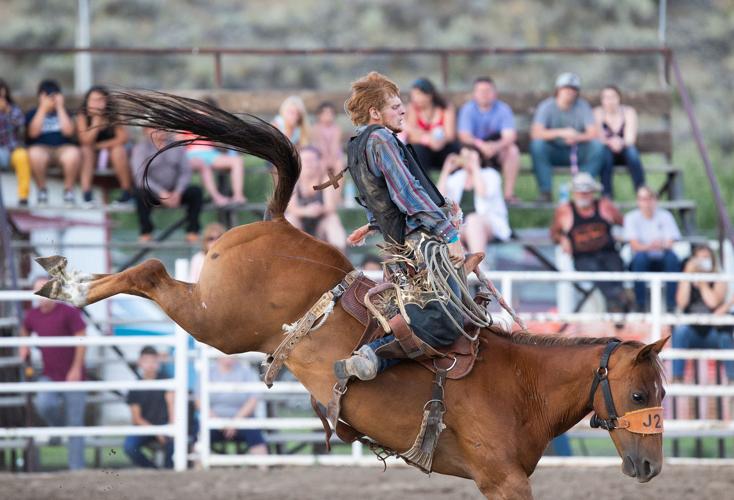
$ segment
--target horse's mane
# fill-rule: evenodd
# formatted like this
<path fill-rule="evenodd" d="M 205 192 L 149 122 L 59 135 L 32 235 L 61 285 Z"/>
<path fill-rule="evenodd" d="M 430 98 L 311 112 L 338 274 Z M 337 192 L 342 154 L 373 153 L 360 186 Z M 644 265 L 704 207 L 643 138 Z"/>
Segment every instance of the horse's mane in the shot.
<path fill-rule="evenodd" d="M 624 340 L 617 337 L 569 337 L 558 335 L 538 334 L 534 334 L 523 332 L 517 332 L 513 333 L 497 327 L 492 327 L 482 330 L 483 334 L 479 338 L 484 343 L 488 343 L 488 335 L 493 335 L 507 340 L 518 345 L 543 346 L 551 347 L 554 346 L 574 346 L 597 345 L 606 345 L 613 341 L 621 342 L 623 345 L 635 348 L 643 347 L 645 344 L 641 342 L 633 340 Z M 660 377 L 665 377 L 665 371 L 661 359 L 656 355 L 648 357 L 652 366 Z"/>

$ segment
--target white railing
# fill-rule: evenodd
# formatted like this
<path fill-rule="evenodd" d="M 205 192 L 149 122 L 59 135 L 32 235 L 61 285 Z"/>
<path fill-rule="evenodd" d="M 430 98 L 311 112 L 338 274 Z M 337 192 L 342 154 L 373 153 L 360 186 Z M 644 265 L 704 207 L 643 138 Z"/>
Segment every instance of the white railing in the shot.
<path fill-rule="evenodd" d="M 119 345 L 164 344 L 175 348 L 175 379 L 153 381 L 113 381 L 66 383 L 0 383 L 0 393 L 22 393 L 58 390 L 161 389 L 176 391 L 176 417 L 175 424 L 157 427 L 115 426 L 48 428 L 0 429 L 0 437 L 20 437 L 62 435 L 137 435 L 160 434 L 174 436 L 174 461 L 178 471 L 186 467 L 187 360 L 190 356 L 187 345 L 188 336 L 177 326 L 175 337 L 137 337 L 1 338 L 0 346 L 43 345 Z M 290 395 L 302 397 L 309 393 L 299 382 L 278 382 L 269 390 L 261 382 L 229 383 L 214 383 L 208 380 L 210 359 L 222 353 L 201 344 L 193 355 L 198 361 L 201 393 L 200 457 L 204 468 L 219 465 L 258 464 L 380 465 L 371 455 L 364 455 L 361 443 L 352 444 L 350 455 L 321 455 L 257 456 L 215 455 L 210 452 L 209 430 L 223 428 L 322 431 L 321 421 L 314 417 L 225 419 L 209 417 L 209 397 L 212 392 L 245 392 L 255 395 Z M 659 338 L 663 325 L 686 324 L 734 324 L 734 316 L 662 314 L 662 291 L 665 281 L 734 281 L 730 275 L 666 273 L 488 272 L 490 279 L 500 283 L 503 295 L 511 303 L 513 285 L 517 282 L 631 281 L 642 280 L 651 283 L 652 309 L 649 314 L 596 314 L 584 313 L 566 314 L 546 313 L 520 314 L 525 319 L 579 322 L 604 318 L 610 321 L 645 321 L 652 325 L 652 339 Z M 672 436 L 705 436 L 734 430 L 733 423 L 714 420 L 669 420 L 665 423 Z M 734 396 L 734 386 L 673 384 L 666 387 L 668 396 Z M 734 350 L 694 350 L 666 349 L 661 355 L 665 359 L 734 360 Z M 0 300 L 28 300 L 34 296 L 29 292 L 0 292 Z M 177 261 L 176 276 L 186 276 L 186 260 Z M 249 353 L 239 356 L 249 361 L 263 360 L 262 354 Z M 542 463 L 553 465 L 556 459 L 545 459 Z M 599 437 L 606 435 L 598 431 Z"/>
<path fill-rule="evenodd" d="M 174 449 L 174 468 L 178 471 L 186 470 L 187 463 L 188 399 L 188 334 L 181 328 L 177 326 L 173 337 L 153 335 L 146 336 L 114 337 L 83 336 L 63 337 L 0 337 L 0 347 L 41 346 L 101 346 L 166 345 L 174 347 L 174 379 L 147 380 L 86 381 L 72 382 L 12 382 L 0 383 L 0 394 L 21 393 L 128 390 L 165 390 L 174 392 L 174 412 L 175 418 L 173 424 L 147 426 L 120 425 L 108 426 L 48 427 L 0 428 L 0 438 L 11 438 L 51 436 L 118 436 L 141 435 L 164 435 L 173 437 Z M 29 291 L 0 291 L 0 301 L 30 300 L 36 297 Z M 180 278 L 187 275 L 188 262 L 182 258 L 176 262 L 176 276 Z"/>

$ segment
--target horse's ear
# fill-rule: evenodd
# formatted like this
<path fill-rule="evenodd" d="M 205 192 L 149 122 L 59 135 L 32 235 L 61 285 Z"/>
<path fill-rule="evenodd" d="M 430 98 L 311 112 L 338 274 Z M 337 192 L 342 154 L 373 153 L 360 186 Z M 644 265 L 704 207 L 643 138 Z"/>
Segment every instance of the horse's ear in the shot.
<path fill-rule="evenodd" d="M 666 337 L 662 338 L 656 342 L 647 345 L 642 348 L 638 353 L 636 357 L 635 362 L 642 362 L 647 360 L 652 352 L 660 353 L 663 347 L 670 338 L 670 334 Z"/>

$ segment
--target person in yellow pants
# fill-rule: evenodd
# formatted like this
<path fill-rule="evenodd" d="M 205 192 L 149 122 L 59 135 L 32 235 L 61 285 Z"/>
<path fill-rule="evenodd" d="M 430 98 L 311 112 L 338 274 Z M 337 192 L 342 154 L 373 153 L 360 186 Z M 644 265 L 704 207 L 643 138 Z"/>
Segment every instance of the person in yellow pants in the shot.
<path fill-rule="evenodd" d="M 28 153 L 23 144 L 24 115 L 18 106 L 14 104 L 8 86 L 4 80 L 0 79 L 0 168 L 12 166 L 16 173 L 19 205 L 27 205 L 30 187 L 30 163 Z"/>

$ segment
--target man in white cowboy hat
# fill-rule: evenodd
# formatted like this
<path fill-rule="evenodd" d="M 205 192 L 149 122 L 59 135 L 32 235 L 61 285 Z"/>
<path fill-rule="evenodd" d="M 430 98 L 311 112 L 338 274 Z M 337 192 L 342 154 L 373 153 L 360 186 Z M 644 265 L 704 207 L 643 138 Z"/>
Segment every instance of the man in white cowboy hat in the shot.
<path fill-rule="evenodd" d="M 586 100 L 580 97 L 580 77 L 573 73 L 562 73 L 556 80 L 554 96 L 548 97 L 539 104 L 533 119 L 530 133 L 532 141 L 530 147 L 534 171 L 540 193 L 539 201 L 552 201 L 552 172 L 554 166 L 571 166 L 597 177 L 600 173 L 605 161 L 604 145 L 597 139 L 598 131 L 594 118 L 592 108 Z"/>
<path fill-rule="evenodd" d="M 581 172 L 574 176 L 572 182 L 572 201 L 560 204 L 556 210 L 550 232 L 552 240 L 561 245 L 564 251 L 573 256 L 575 269 L 579 271 L 619 272 L 625 269 L 611 232 L 612 225 L 623 223 L 622 215 L 610 199 L 603 197 L 599 199 L 597 195 L 601 188 L 588 172 Z M 621 282 L 607 282 L 594 282 L 605 297 L 608 312 L 628 312 L 629 302 Z"/>

